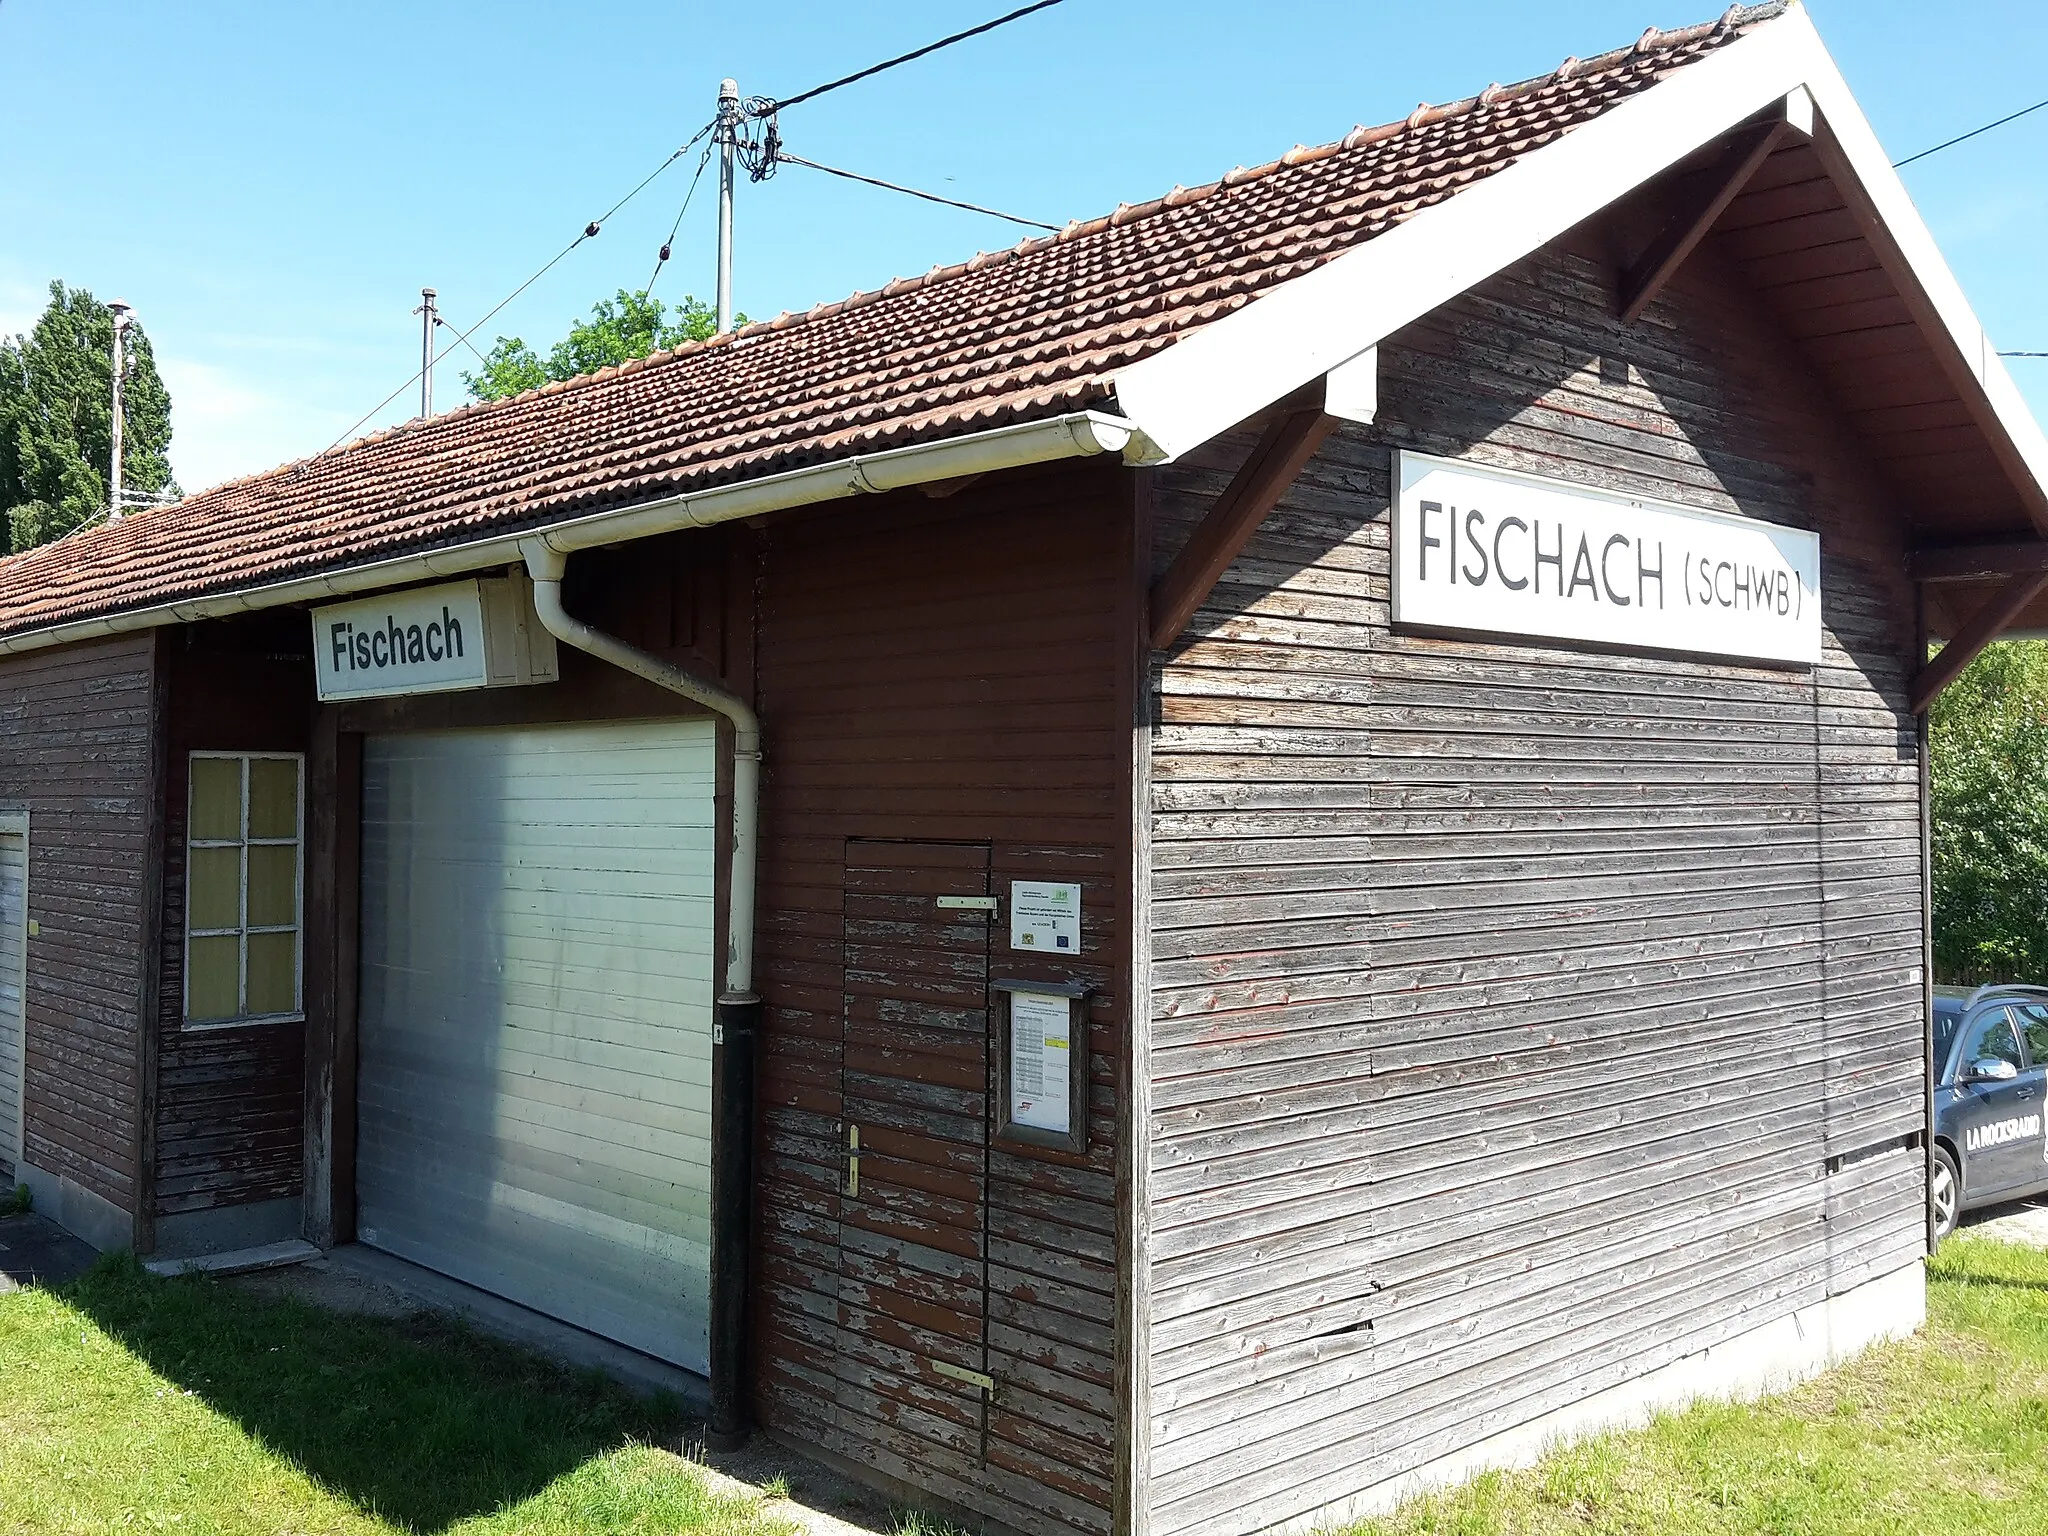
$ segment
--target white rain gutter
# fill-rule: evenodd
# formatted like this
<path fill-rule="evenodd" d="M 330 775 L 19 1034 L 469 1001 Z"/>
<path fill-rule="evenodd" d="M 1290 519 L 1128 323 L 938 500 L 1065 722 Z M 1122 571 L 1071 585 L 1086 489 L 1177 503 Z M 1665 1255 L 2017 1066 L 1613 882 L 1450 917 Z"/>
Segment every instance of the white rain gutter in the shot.
<path fill-rule="evenodd" d="M 722 1005 L 757 1002 L 753 989 L 754 919 L 758 839 L 761 732 L 757 712 L 738 694 L 677 667 L 568 615 L 563 605 L 561 588 L 569 557 L 538 536 L 528 536 L 521 548 L 532 581 L 534 609 L 543 627 L 559 641 L 722 715 L 734 727 L 733 828 L 728 885 L 729 937 Z"/>
<path fill-rule="evenodd" d="M 919 445 L 890 449 L 568 520 L 543 530 L 500 535 L 426 553 L 397 557 L 207 597 L 175 601 L 0 637 L 0 656 L 169 625 L 347 596 L 520 563 L 525 540 L 534 538 L 562 554 L 694 527 L 707 527 L 797 507 L 1062 460 L 1107 454 L 1149 458 L 1149 445 L 1130 421 L 1099 411 L 1082 411 Z"/>

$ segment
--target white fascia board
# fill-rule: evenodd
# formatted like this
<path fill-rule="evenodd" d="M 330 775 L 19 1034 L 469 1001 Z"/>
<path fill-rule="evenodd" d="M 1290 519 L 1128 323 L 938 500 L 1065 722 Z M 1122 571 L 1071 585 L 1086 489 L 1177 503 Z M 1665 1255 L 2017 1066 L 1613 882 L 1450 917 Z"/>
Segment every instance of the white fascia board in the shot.
<path fill-rule="evenodd" d="M 1802 8 L 1783 19 L 1796 22 L 1807 52 L 1806 83 L 1829 130 L 1947 333 L 1947 340 L 1979 383 L 1994 416 L 2035 482 L 2033 503 L 2048 491 L 2048 440 L 1982 326 L 1875 133 Z M 1938 347 L 1943 338 L 1929 338 Z"/>
<path fill-rule="evenodd" d="M 1120 373 L 1114 381 L 1119 409 L 1164 456 L 1177 458 L 1536 251 L 1752 116 L 1782 101 L 1794 120 L 1818 108 L 1883 219 L 2038 485 L 2048 485 L 2048 444 L 1990 343 L 1805 11 L 1797 7 L 1455 196 Z"/>
<path fill-rule="evenodd" d="M 1547 244 L 1804 83 L 1812 29 L 1794 10 L 1427 210 L 1115 376 L 1118 407 L 1160 448 L 1178 457 Z"/>

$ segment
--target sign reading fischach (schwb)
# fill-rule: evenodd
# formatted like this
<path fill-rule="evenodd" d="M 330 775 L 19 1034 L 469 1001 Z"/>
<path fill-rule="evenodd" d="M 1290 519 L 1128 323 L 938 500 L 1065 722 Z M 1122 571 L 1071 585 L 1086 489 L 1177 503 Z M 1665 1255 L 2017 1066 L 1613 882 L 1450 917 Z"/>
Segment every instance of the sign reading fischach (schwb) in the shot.
<path fill-rule="evenodd" d="M 1393 536 L 1393 619 L 1400 626 L 1478 634 L 1579 641 L 1622 648 L 1811 664 L 1820 658 L 1819 540 L 1810 532 L 1745 518 L 1614 495 L 1558 481 L 1400 451 Z"/>
<path fill-rule="evenodd" d="M 533 616 L 529 586 L 518 578 L 468 580 L 388 594 L 315 610 L 312 617 L 318 698 L 328 700 L 425 693 L 550 681 L 558 674 L 554 641 Z"/>

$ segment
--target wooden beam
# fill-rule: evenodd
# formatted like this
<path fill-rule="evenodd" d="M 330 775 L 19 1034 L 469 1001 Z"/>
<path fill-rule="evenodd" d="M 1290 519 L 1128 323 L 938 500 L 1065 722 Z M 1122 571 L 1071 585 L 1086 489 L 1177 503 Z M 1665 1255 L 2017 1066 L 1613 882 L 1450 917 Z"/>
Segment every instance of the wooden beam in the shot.
<path fill-rule="evenodd" d="M 1936 696 L 2048 586 L 2048 569 L 2029 574 L 2013 576 L 1951 637 L 1940 652 L 1923 665 L 1912 681 L 1909 698 L 1913 714 L 1924 714 Z"/>
<path fill-rule="evenodd" d="M 974 473 L 941 480 L 922 483 L 918 488 L 927 497 L 934 500 L 947 498 L 973 485 L 984 477 L 983 473 Z"/>
<path fill-rule="evenodd" d="M 2048 537 L 2048 487 L 2039 480 L 1997 410 L 1980 373 L 1984 358 L 1970 355 L 1978 346 L 1989 347 L 1980 330 L 1975 337 L 1956 337 L 1881 213 L 1838 140 L 1823 121 L 1812 140 L 1815 153 L 1917 325 L 1921 328 L 1939 365 L 2017 493 L 2035 527 Z"/>
<path fill-rule="evenodd" d="M 2048 569 L 2048 541 L 2032 540 L 2016 542 L 1972 545 L 1932 546 L 1908 552 L 1907 572 L 1914 580 L 1934 582 L 1971 581 L 2030 574 Z"/>
<path fill-rule="evenodd" d="M 1740 136 L 1707 188 L 1670 222 L 1621 280 L 1620 316 L 1624 324 L 1634 323 L 1661 291 L 1767 159 L 1794 130 L 1782 119 L 1759 125 Z"/>
<path fill-rule="evenodd" d="M 1171 645 L 1277 502 L 1337 423 L 1317 406 L 1283 411 L 1275 416 L 1233 479 L 1201 521 L 1167 571 L 1153 584 L 1149 599 L 1150 636 L 1155 650 Z"/>

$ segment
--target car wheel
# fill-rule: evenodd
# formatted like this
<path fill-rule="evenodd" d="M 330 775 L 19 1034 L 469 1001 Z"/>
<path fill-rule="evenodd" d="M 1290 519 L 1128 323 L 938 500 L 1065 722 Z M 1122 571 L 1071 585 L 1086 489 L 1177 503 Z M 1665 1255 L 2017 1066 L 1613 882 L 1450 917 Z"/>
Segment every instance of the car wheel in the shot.
<path fill-rule="evenodd" d="M 1960 1216 L 1960 1178 L 1954 1158 L 1946 1148 L 1936 1145 L 1932 1155 L 1929 1178 L 1929 1198 L 1931 1221 L 1934 1240 L 1937 1244 L 1954 1232 Z"/>

